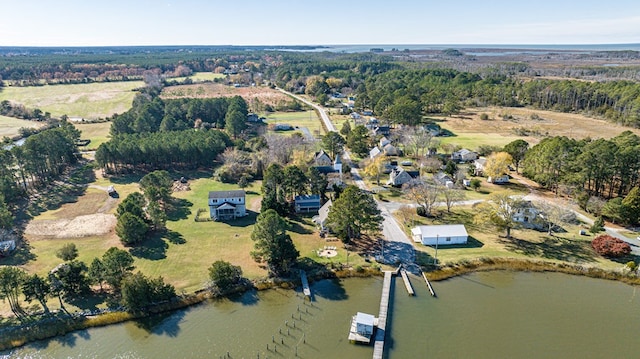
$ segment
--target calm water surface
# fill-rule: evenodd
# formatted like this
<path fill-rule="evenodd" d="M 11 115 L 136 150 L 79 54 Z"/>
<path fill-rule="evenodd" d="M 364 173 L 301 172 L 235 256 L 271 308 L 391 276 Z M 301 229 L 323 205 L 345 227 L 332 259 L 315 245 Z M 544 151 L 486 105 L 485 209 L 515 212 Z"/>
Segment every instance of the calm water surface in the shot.
<path fill-rule="evenodd" d="M 634 287 L 614 282 L 556 274 L 491 272 L 470 275 L 434 284 L 438 298 L 431 298 L 423 282 L 416 277 L 411 278 L 417 297 L 408 297 L 401 280 L 396 280 L 387 340 L 386 358 L 640 358 L 640 342 L 637 338 L 640 327 L 640 301 Z M 349 344 L 346 339 L 351 316 L 358 310 L 377 315 L 382 284 L 382 279 L 350 279 L 342 281 L 322 281 L 311 285 L 316 297 L 312 306 L 305 304 L 300 293 L 280 290 L 248 293 L 236 299 L 219 301 L 142 322 L 134 322 L 82 331 L 47 341 L 38 342 L 12 352 L 2 353 L 8 358 L 28 357 L 41 358 L 219 358 L 228 354 L 233 358 L 293 358 L 297 349 L 300 358 L 371 358 L 373 348 Z M 277 353 L 272 350 L 277 344 Z"/>

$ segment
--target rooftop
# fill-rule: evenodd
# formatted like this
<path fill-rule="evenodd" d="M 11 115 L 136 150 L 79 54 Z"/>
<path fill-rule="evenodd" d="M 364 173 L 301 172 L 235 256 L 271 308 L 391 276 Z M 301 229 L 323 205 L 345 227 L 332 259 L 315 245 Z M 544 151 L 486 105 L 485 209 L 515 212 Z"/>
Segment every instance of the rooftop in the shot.
<path fill-rule="evenodd" d="M 209 194 L 209 198 L 230 198 L 245 197 L 245 191 L 243 190 L 231 190 L 227 191 L 210 191 Z"/>
<path fill-rule="evenodd" d="M 456 224 L 454 225 L 442 225 L 420 226 L 416 226 L 411 230 L 412 234 L 419 234 L 423 237 L 450 237 L 467 236 L 468 234 L 464 225 L 460 224 Z"/>

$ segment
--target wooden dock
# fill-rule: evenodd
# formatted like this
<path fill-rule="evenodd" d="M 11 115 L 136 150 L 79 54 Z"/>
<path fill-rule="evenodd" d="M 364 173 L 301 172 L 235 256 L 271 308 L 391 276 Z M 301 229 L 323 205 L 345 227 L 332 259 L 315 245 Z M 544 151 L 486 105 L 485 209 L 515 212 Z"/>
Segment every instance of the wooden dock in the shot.
<path fill-rule="evenodd" d="M 306 297 L 311 298 L 311 292 L 306 274 L 306 273 L 303 269 L 302 271 L 301 269 L 300 274 L 303 290 L 303 292 Z"/>
<path fill-rule="evenodd" d="M 384 344 L 386 332 L 387 311 L 388 311 L 391 288 L 392 276 L 395 272 L 385 271 L 382 292 L 378 318 L 378 324 L 375 338 L 373 355 L 373 359 L 382 359 L 384 351 Z"/>
<path fill-rule="evenodd" d="M 405 269 L 401 269 L 400 272 L 401 275 L 405 285 L 407 291 L 410 296 L 414 296 L 416 294 L 415 293 L 409 280 L 407 273 Z"/>
<path fill-rule="evenodd" d="M 436 295 L 431 285 L 431 284 L 426 276 L 424 272 L 421 272 L 422 275 L 427 285 L 430 292 L 433 297 L 436 297 Z"/>

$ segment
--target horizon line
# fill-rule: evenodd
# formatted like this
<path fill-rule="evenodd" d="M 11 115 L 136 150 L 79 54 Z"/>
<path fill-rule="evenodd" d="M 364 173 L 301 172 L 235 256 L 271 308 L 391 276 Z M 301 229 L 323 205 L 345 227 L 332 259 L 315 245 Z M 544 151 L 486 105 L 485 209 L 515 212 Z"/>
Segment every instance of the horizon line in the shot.
<path fill-rule="evenodd" d="M 134 45 L 130 44 L 126 45 L 0 45 L 0 48 L 96 48 L 119 47 L 276 47 L 280 48 L 293 47 L 332 47 L 355 46 L 454 46 L 458 47 L 467 46 L 471 46 L 475 47 L 482 46 L 493 48 L 497 46 L 549 46 L 553 47 L 566 46 L 627 46 L 632 45 L 639 46 L 640 42 L 623 42 L 619 43 L 614 42 L 610 43 L 564 43 L 560 44 L 546 43 L 354 43 L 332 44 L 144 44 Z"/>

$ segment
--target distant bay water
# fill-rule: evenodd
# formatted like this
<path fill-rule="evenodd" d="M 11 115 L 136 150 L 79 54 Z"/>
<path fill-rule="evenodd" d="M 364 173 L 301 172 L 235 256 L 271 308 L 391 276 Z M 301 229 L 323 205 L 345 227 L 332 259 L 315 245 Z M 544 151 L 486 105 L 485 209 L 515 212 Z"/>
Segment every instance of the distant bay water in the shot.
<path fill-rule="evenodd" d="M 526 44 L 436 44 L 387 44 L 383 45 L 369 44 L 337 45 L 318 45 L 317 47 L 307 46 L 303 49 L 292 47 L 290 50 L 283 46 L 276 48 L 280 50 L 302 52 L 321 52 L 325 51 L 343 53 L 355 53 L 370 52 L 371 50 L 389 52 L 394 50 L 399 51 L 409 50 L 411 51 L 426 50 L 437 50 L 454 49 L 470 51 L 476 53 L 474 50 L 495 50 L 494 55 L 500 54 L 499 50 L 510 50 L 503 53 L 508 54 L 531 53 L 558 52 L 556 51 L 571 52 L 586 52 L 611 51 L 640 51 L 640 43 L 634 44 L 535 44 L 537 45 Z"/>

